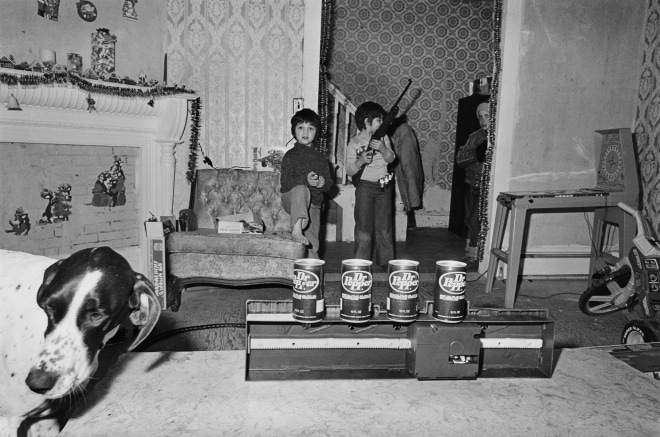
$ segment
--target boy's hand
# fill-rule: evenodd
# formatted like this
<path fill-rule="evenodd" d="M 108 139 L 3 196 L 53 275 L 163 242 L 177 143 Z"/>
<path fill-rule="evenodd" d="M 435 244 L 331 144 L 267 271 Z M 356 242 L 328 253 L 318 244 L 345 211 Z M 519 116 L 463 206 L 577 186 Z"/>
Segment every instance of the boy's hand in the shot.
<path fill-rule="evenodd" d="M 320 177 L 313 171 L 310 171 L 307 176 L 307 181 L 309 186 L 316 187 L 318 187 Z"/>
<path fill-rule="evenodd" d="M 369 149 L 367 149 L 362 152 L 361 152 L 357 161 L 360 167 L 364 165 L 369 165 L 373 160 L 373 150 Z"/>
<path fill-rule="evenodd" d="M 384 141 L 381 139 L 371 139 L 369 144 L 369 148 L 373 150 L 379 151 L 379 152 L 383 153 L 388 149 L 386 149 Z"/>
<path fill-rule="evenodd" d="M 322 188 L 324 187 L 325 183 L 325 178 L 322 176 L 316 176 L 318 177 L 318 181 L 317 188 L 321 189 Z"/>

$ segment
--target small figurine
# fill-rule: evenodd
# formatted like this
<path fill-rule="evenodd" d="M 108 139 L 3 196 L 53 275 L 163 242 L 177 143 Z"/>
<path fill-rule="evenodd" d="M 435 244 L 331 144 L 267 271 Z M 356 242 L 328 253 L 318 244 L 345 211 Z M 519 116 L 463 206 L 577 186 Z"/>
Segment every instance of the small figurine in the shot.
<path fill-rule="evenodd" d="M 95 107 L 95 101 L 92 97 L 90 92 L 86 100 L 88 105 L 88 111 L 90 112 L 97 111 Z"/>

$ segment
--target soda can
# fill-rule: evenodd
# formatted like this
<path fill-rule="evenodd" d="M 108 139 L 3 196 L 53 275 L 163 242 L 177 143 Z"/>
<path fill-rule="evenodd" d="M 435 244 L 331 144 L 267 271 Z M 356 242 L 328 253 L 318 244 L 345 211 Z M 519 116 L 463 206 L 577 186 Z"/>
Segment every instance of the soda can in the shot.
<path fill-rule="evenodd" d="M 341 278 L 340 319 L 352 323 L 363 323 L 368 321 L 371 317 L 371 309 L 372 287 L 373 280 L 371 271 L 372 261 L 357 259 L 342 260 Z"/>
<path fill-rule="evenodd" d="M 312 258 L 299 259 L 294 261 L 293 278 L 293 306 L 292 315 L 295 320 L 306 323 L 313 323 L 321 321 L 324 316 L 324 267 L 325 261 Z"/>
<path fill-rule="evenodd" d="M 387 300 L 387 317 L 391 320 L 401 322 L 411 322 L 417 319 L 418 315 L 418 310 L 417 305 L 418 299 L 419 277 L 418 268 L 419 262 L 411 260 L 391 260 L 388 264 L 388 282 L 389 288 Z"/>
<path fill-rule="evenodd" d="M 466 263 L 457 261 L 446 260 L 448 261 L 437 261 L 434 288 L 433 312 L 432 314 L 433 318 L 446 323 L 459 323 L 465 319 L 467 308 L 465 297 L 466 279 Z"/>

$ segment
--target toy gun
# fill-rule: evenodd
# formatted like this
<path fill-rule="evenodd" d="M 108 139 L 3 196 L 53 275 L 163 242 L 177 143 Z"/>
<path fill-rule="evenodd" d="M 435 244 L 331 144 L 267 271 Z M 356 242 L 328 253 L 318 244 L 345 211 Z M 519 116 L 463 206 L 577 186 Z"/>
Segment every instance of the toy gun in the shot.
<path fill-rule="evenodd" d="M 408 79 L 408 83 L 390 110 L 385 117 L 381 125 L 377 130 L 372 136 L 371 139 L 382 139 L 385 135 L 398 113 L 399 109 L 398 105 L 405 94 L 411 85 L 413 80 Z"/>

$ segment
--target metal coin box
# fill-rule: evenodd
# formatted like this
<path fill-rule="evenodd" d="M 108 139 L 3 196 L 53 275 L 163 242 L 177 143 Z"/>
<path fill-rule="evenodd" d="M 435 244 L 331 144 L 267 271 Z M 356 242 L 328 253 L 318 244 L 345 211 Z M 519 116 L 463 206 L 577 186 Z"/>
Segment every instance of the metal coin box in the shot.
<path fill-rule="evenodd" d="M 264 301 L 248 300 L 246 304 L 246 380 L 405 378 L 415 377 L 420 380 L 445 379 L 475 379 L 479 377 L 551 377 L 553 368 L 554 322 L 549 319 L 547 309 L 469 309 L 464 322 L 452 324 L 443 323 L 431 317 L 433 303 L 428 301 L 415 322 L 403 324 L 391 321 L 377 304 L 373 306 L 373 315 L 368 323 L 352 324 L 340 319 L 338 306 L 327 305 L 325 318 L 319 323 L 307 324 L 292 319 L 292 301 Z"/>

